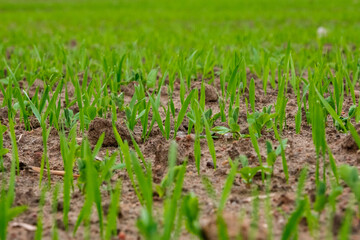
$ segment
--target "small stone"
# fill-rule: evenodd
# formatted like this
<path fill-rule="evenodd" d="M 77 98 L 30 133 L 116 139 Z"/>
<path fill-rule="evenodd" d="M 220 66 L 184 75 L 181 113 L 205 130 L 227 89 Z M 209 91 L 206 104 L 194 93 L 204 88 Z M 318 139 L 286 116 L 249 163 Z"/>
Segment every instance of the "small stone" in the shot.
<path fill-rule="evenodd" d="M 224 136 L 225 139 L 228 140 L 232 139 L 233 137 L 232 133 L 225 133 Z"/>
<path fill-rule="evenodd" d="M 178 131 L 177 134 L 177 136 L 182 137 L 188 135 L 186 133 L 182 131 Z"/>
<path fill-rule="evenodd" d="M 206 164 L 207 167 L 210 168 L 214 168 L 214 163 L 212 161 L 208 161 Z"/>
<path fill-rule="evenodd" d="M 119 240 L 125 240 L 126 238 L 126 234 L 124 232 L 120 232 L 118 235 Z"/>
<path fill-rule="evenodd" d="M 328 30 L 324 27 L 320 26 L 319 28 L 318 26 L 317 32 L 317 36 L 320 38 L 326 37 L 328 33 Z"/>
<path fill-rule="evenodd" d="M 229 162 L 230 161 L 226 160 L 222 162 L 222 166 L 225 166 L 229 164 Z"/>

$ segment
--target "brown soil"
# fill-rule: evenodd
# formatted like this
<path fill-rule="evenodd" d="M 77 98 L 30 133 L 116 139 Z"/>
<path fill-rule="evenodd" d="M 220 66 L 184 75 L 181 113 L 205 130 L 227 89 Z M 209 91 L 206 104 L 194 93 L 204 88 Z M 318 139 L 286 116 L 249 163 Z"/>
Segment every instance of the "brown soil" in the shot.
<path fill-rule="evenodd" d="M 246 155 L 249 159 L 250 166 L 259 166 L 259 161 L 249 138 L 242 138 L 238 140 L 221 136 L 214 141 L 217 155 L 217 170 L 213 169 L 212 161 L 205 138 L 201 140 L 201 168 L 199 176 L 194 163 L 193 148 L 193 137 L 180 132 L 176 138 L 178 145 L 178 164 L 188 159 L 187 169 L 183 192 L 194 192 L 199 198 L 201 209 L 201 221 L 206 239 L 217 239 L 215 220 L 217 203 L 209 197 L 202 181 L 203 176 L 207 177 L 214 187 L 218 199 L 230 168 L 228 158 L 235 158 L 240 155 Z M 295 133 L 295 115 L 297 111 L 296 98 L 292 93 L 288 93 L 289 100 L 287 106 L 287 125 L 282 134 L 282 138 L 288 138 L 286 155 L 290 177 L 286 184 L 280 156 L 276 161 L 270 187 L 271 211 L 273 218 L 272 231 L 278 240 L 281 236 L 281 232 L 287 220 L 285 216 L 294 210 L 297 183 L 300 172 L 304 166 L 308 166 L 308 176 L 305 187 L 305 191 L 310 197 L 315 195 L 315 171 L 316 155 L 312 140 L 312 131 L 310 126 L 306 124 L 304 113 L 300 135 Z M 247 240 L 250 233 L 250 222 L 252 211 L 252 190 L 237 175 L 226 206 L 224 210 L 224 218 L 227 223 L 232 237 L 240 232 Z M 112 182 L 122 179 L 122 192 L 120 204 L 121 211 L 118 215 L 118 232 L 127 239 L 138 239 L 139 235 L 136 226 L 136 221 L 140 214 L 141 207 L 126 172 L 122 170 L 117 170 L 112 178 Z M 69 219 L 70 223 L 69 232 L 65 231 L 62 221 L 62 196 L 60 192 L 58 212 L 53 216 L 51 212 L 51 193 L 47 194 L 44 210 L 44 222 L 43 239 L 50 239 L 54 217 L 57 223 L 60 239 L 82 239 L 85 228 L 80 227 L 75 236 L 71 234 L 85 198 L 76 187 L 72 195 Z M 38 186 L 39 175 L 24 168 L 16 178 L 16 194 L 15 205 L 25 204 L 29 206 L 27 212 L 16 218 L 14 222 L 25 223 L 36 226 L 39 201 L 41 191 Z M 155 125 L 148 140 L 144 142 L 138 138 L 141 134 L 141 127 L 139 123 L 135 127 L 134 136 L 145 157 L 152 163 L 154 182 L 159 183 L 166 172 L 167 166 L 167 157 L 170 141 L 165 140 Z M 39 166 L 43 149 L 41 133 L 41 128 L 35 128 L 30 131 L 25 131 L 22 123 L 16 126 L 20 163 L 29 166 Z M 359 154 L 349 134 L 338 133 L 329 117 L 327 131 L 327 139 L 338 165 L 345 163 L 354 166 L 359 166 Z M 105 140 L 98 157 L 103 157 L 107 151 L 111 152 L 116 150 L 117 144 L 112 131 L 111 120 L 96 118 L 90 125 L 87 135 L 92 144 L 96 144 L 101 133 L 105 132 Z M 266 195 L 265 185 L 257 175 L 252 186 L 258 188 L 260 203 L 259 232 L 255 235 L 256 239 L 263 239 L 269 230 L 264 215 L 264 199 Z M 59 136 L 55 133 L 50 135 L 48 143 L 50 166 L 51 170 L 64 170 L 60 151 Z M 266 97 L 263 93 L 261 80 L 256 79 L 256 110 L 276 102 L 277 92 L 269 86 Z M 342 222 L 350 193 L 349 189 L 345 188 L 344 192 L 338 199 L 339 203 L 334 223 L 334 235 L 337 233 Z M 206 109 L 211 108 L 215 114 L 220 111 L 217 103 L 219 88 L 206 85 Z M 8 227 L 8 239 L 33 239 L 35 233 L 17 225 Z M 272 141 L 274 145 L 278 145 L 273 132 L 265 131 L 259 140 L 260 150 L 264 162 L 266 155 L 266 140 Z M 132 141 L 123 120 L 120 113 L 118 117 L 117 129 L 123 140 Z M 245 100 L 243 96 L 241 101 L 239 122 L 243 131 L 247 130 Z M 99 237 L 98 219 L 94 208 L 91 223 L 92 240 Z M 305 221 L 301 221 L 299 230 L 300 234 L 299 239 L 310 239 L 310 234 Z M 359 222 L 353 221 L 352 238 L 357 240 L 360 235 Z M 110 201 L 110 195 L 102 189 L 102 200 L 104 209 L 108 208 Z M 163 203 L 161 198 L 154 202 L 155 211 L 160 219 Z M 179 91 L 177 87 L 173 95 L 176 111 L 180 109 Z M 125 92 L 125 102 L 130 101 L 133 90 L 128 86 L 123 88 Z M 7 109 L 0 109 L 0 120 L 7 126 Z M 11 149 L 10 138 L 6 133 L 3 138 L 5 147 Z M 62 183 L 62 176 L 51 176 L 53 185 Z M 11 151 L 4 158 L 6 169 L 10 168 Z M 328 232 L 325 213 L 321 225 L 322 232 Z M 351 104 L 351 97 L 346 96 L 344 110 L 347 111 Z M 167 94 L 161 97 L 162 104 L 167 105 Z M 180 239 L 189 239 L 190 235 L 184 231 Z M 215 79 L 213 86 L 219 86 L 219 79 Z M 217 120 L 214 125 L 227 125 Z M 187 124 L 183 124 L 181 131 L 186 131 Z M 82 138 L 79 132 L 77 140 L 80 144 Z M 200 88 L 199 82 L 194 85 Z M 10 176 L 6 172 L 5 179 Z"/>
<path fill-rule="evenodd" d="M 267 233 L 263 226 L 258 226 L 260 227 L 251 233 L 251 223 L 249 219 L 240 219 L 237 213 L 227 213 L 223 214 L 223 218 L 228 227 L 228 233 L 229 239 L 234 240 L 241 234 L 243 240 L 253 239 L 256 240 L 266 240 Z M 215 215 L 208 220 L 204 224 L 203 231 L 203 235 L 205 239 L 210 240 L 215 240 L 219 239 L 217 228 L 217 219 Z"/>

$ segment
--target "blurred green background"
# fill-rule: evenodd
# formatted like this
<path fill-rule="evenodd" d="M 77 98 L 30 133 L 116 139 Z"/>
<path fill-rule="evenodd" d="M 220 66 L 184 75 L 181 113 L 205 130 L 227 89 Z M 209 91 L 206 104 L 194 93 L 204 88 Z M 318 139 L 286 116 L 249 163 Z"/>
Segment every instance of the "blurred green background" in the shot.
<path fill-rule="evenodd" d="M 322 52 L 323 45 L 331 52 L 326 57 L 329 61 L 336 58 L 333 50 L 344 49 L 349 53 L 355 50 L 360 40 L 360 2 L 353 0 L 228 0 L 221 1 L 209 0 L 191 0 L 171 1 L 157 0 L 83 1 L 79 0 L 73 1 L 23 1 L 1 1 L 0 3 L 0 58 L 6 58 L 9 66 L 15 68 L 20 64 L 28 63 L 39 53 L 49 60 L 47 68 L 55 67 L 59 72 L 61 68 L 60 61 L 64 63 L 70 59 L 74 59 L 76 68 L 76 54 L 80 59 L 85 50 L 92 63 L 100 65 L 103 57 L 115 53 L 119 56 L 126 53 L 133 59 L 127 66 L 134 68 L 144 68 L 145 72 L 157 66 L 166 70 L 172 63 L 172 59 L 180 54 L 189 56 L 195 51 L 199 51 L 200 63 L 210 53 L 215 65 L 221 66 L 229 55 L 237 52 L 246 56 L 248 64 L 256 63 L 261 56 L 268 55 L 277 59 L 291 42 L 292 54 L 297 68 L 303 69 L 318 61 L 318 53 Z M 325 27 L 327 34 L 320 38 L 317 33 L 319 27 Z M 0 60 L 0 68 L 6 68 L 4 62 Z M 145 62 L 141 59 L 147 59 L 145 66 L 140 66 Z M 17 58 L 8 58 L 9 53 Z M 35 45 L 38 52 L 34 52 Z"/>
<path fill-rule="evenodd" d="M 209 46 L 232 48 L 242 48 L 250 44 L 267 48 L 276 48 L 290 41 L 295 45 L 299 44 L 310 47 L 316 46 L 316 31 L 318 27 L 322 26 L 328 29 L 329 33 L 326 41 L 330 43 L 338 43 L 342 41 L 355 44 L 360 40 L 360 2 L 352 0 L 250 0 L 231 1 L 197 0 L 166 1 L 162 0 L 134 1 L 79 1 L 20 1 L 0 1 L 0 34 L 2 42 L 5 46 L 12 45 L 26 46 L 31 45 L 47 45 L 49 40 L 54 41 L 66 42 L 75 39 L 88 45 L 98 44 L 110 47 L 118 47 L 119 45 L 136 44 L 140 47 L 152 46 L 160 50 L 173 50 L 179 48 L 201 48 Z"/>

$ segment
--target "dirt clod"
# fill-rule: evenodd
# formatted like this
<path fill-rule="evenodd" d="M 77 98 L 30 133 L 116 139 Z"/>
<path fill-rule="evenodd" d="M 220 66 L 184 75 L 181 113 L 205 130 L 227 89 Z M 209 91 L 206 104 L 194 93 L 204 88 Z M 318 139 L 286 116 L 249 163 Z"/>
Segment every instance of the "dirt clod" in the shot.
<path fill-rule="evenodd" d="M 88 137 L 91 144 L 95 145 L 101 135 L 101 134 L 105 132 L 105 137 L 103 143 L 103 147 L 117 147 L 118 145 L 113 132 L 112 121 L 108 119 L 96 118 L 90 123 L 90 124 L 88 132 Z M 116 123 L 116 126 L 117 130 L 123 141 L 128 141 L 130 145 L 132 141 L 131 136 L 125 124 Z M 136 141 L 138 139 L 134 136 Z"/>
<path fill-rule="evenodd" d="M 208 102 L 216 102 L 218 99 L 218 95 L 216 89 L 212 86 L 208 84 L 205 84 L 205 101 Z"/>
<path fill-rule="evenodd" d="M 356 143 L 351 134 L 350 134 L 343 140 L 342 147 L 343 148 L 349 151 L 355 151 L 359 149 L 359 148 Z M 360 134 L 360 124 L 357 124 L 355 127 L 358 134 Z"/>
<path fill-rule="evenodd" d="M 216 102 L 218 99 L 218 94 L 215 88 L 211 85 L 205 83 L 205 101 L 208 102 Z M 199 96 L 200 96 L 201 84 L 201 82 L 195 82 L 194 85 L 194 87 L 198 88 L 199 92 Z"/>

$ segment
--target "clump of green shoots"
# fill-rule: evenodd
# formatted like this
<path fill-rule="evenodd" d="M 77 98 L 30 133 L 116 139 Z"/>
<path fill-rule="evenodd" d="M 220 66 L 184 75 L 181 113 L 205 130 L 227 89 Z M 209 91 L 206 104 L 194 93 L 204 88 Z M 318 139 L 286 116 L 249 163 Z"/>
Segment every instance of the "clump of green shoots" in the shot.
<path fill-rule="evenodd" d="M 233 184 L 236 176 L 237 170 L 239 163 L 238 161 L 232 162 L 234 161 L 229 160 L 231 167 L 230 172 L 227 177 L 220 198 L 218 205 L 217 214 L 217 221 L 218 235 L 219 239 L 227 239 L 228 234 L 227 230 L 227 226 L 225 221 L 223 218 L 223 211 L 225 207 L 227 200 L 230 195 Z"/>
<path fill-rule="evenodd" d="M 43 225 L 43 217 L 44 213 L 43 212 L 43 208 L 46 202 L 46 198 L 47 188 L 45 187 L 44 186 L 41 192 L 39 204 L 39 207 L 37 219 L 37 224 L 36 228 L 35 237 L 36 240 L 40 240 L 42 239 Z"/>
<path fill-rule="evenodd" d="M 165 240 L 171 238 L 176 217 L 179 210 L 176 207 L 181 197 L 182 187 L 186 169 L 186 161 L 181 167 L 181 168 L 175 177 L 174 169 L 176 161 L 176 156 L 177 152 L 175 143 L 172 144 L 169 151 L 169 173 L 167 176 L 167 181 L 163 182 L 167 186 L 166 191 L 166 198 L 164 204 L 164 224 L 162 233 L 158 228 L 158 225 L 153 215 L 153 203 L 152 180 L 152 173 L 150 165 L 144 162 L 145 166 L 144 165 L 145 170 L 142 170 L 140 163 L 135 153 L 129 150 L 126 142 L 124 143 L 120 142 L 123 155 L 128 173 L 141 204 L 144 206 L 141 211 L 141 215 L 137 222 L 137 226 L 141 234 L 147 239 L 156 239 L 160 238 Z M 134 177 L 133 174 L 135 174 L 136 182 Z"/>
<path fill-rule="evenodd" d="M 195 163 L 198 173 L 200 172 L 201 149 L 200 142 L 200 138 L 203 131 L 202 118 L 202 112 L 203 110 L 201 105 L 196 101 L 192 101 L 191 104 L 191 110 L 192 111 L 188 112 L 187 117 L 189 118 L 189 122 L 188 133 L 190 134 L 193 127 L 194 127 L 195 132 L 194 147 L 194 153 Z M 198 99 L 198 91 L 196 91 L 195 94 L 194 99 Z"/>
<path fill-rule="evenodd" d="M 338 169 L 340 178 L 346 183 L 355 195 L 355 198 L 359 205 L 359 210 L 360 208 L 360 182 L 358 169 L 355 167 L 354 167 L 347 165 L 340 165 Z"/>
<path fill-rule="evenodd" d="M 107 220 L 105 236 L 105 239 L 109 239 L 113 236 L 116 235 L 117 226 L 116 225 L 116 220 L 118 215 L 119 209 L 119 203 L 121 192 L 121 181 L 119 180 L 116 185 L 114 191 L 111 192 L 111 202 L 108 213 Z"/>
<path fill-rule="evenodd" d="M 181 206 L 183 216 L 185 217 L 185 225 L 187 230 L 192 234 L 198 237 L 198 238 L 202 238 L 201 227 L 199 221 L 200 210 L 199 206 L 199 202 L 198 197 L 193 193 L 191 193 L 183 197 L 182 204 L 182 208 Z"/>
<path fill-rule="evenodd" d="M 271 141 L 266 141 L 267 156 L 266 161 L 269 167 L 271 167 L 271 172 L 273 172 L 274 165 L 276 160 L 279 155 L 281 155 L 282 151 L 285 150 L 287 145 L 286 144 L 288 139 L 283 139 L 279 145 L 275 150 L 273 147 Z"/>
<path fill-rule="evenodd" d="M 71 190 L 73 187 L 73 172 L 74 162 L 76 158 L 76 154 L 78 147 L 76 140 L 76 126 L 69 131 L 67 139 L 64 133 L 60 133 L 60 147 L 65 173 L 63 181 L 63 221 L 66 231 L 68 228 L 68 215 L 70 208 L 70 198 Z"/>
<path fill-rule="evenodd" d="M 268 167 L 262 166 L 251 167 L 249 166 L 247 157 L 243 155 L 242 154 L 239 158 L 242 166 L 240 170 L 238 170 L 238 172 L 240 175 L 242 179 L 247 186 L 250 186 L 251 183 L 253 183 L 253 179 L 256 174 L 260 171 L 262 174 L 266 173 L 270 173 L 270 169 Z"/>
<path fill-rule="evenodd" d="M 186 114 L 187 110 L 189 106 L 192 101 L 194 93 L 196 90 L 197 89 L 193 89 L 188 95 L 182 104 L 182 105 L 178 114 L 178 116 L 175 123 L 174 130 L 174 138 L 176 137 L 178 130 L 180 127 L 183 121 Z"/>
<path fill-rule="evenodd" d="M 102 182 L 106 182 L 110 185 L 110 180 L 112 176 L 114 170 L 124 168 L 124 164 L 115 165 L 116 159 L 118 152 L 114 152 L 110 157 L 108 152 L 107 152 L 103 160 L 97 160 L 93 162 L 93 165 L 99 177 L 99 181 Z M 81 158 L 77 160 L 77 162 L 80 174 L 79 178 L 78 179 L 78 184 L 80 188 L 80 189 L 85 190 L 87 181 L 87 177 L 86 170 L 87 164 L 85 160 Z M 92 157 L 95 159 L 96 156 L 100 150 L 101 147 L 105 136 L 104 132 L 100 137 L 92 152 Z"/>
<path fill-rule="evenodd" d="M 179 173 L 182 168 L 182 166 L 174 166 L 171 171 L 172 172 L 167 172 L 165 176 L 163 178 L 160 184 L 154 186 L 156 191 L 160 198 L 164 197 L 167 191 L 169 186 L 171 185 L 171 181 L 170 176 L 172 176 L 172 178 L 177 179 L 177 177 Z"/>
<path fill-rule="evenodd" d="M 16 139 L 13 139 L 13 134 L 11 134 L 12 144 L 13 142 L 12 157 L 10 175 L 7 191 L 6 191 L 4 181 L 1 185 L 0 200 L 0 239 L 5 240 L 7 235 L 7 226 L 10 221 L 14 218 L 22 213 L 27 210 L 27 206 L 20 206 L 12 207 L 15 197 L 15 183 L 16 167 L 16 163 L 18 158 L 17 147 L 14 143 L 16 143 Z M 12 123 L 10 118 L 10 130 L 13 129 Z"/>
<path fill-rule="evenodd" d="M 232 110 L 231 114 L 229 114 L 228 127 L 221 126 L 217 126 L 211 129 L 214 132 L 223 135 L 227 133 L 232 133 L 233 138 L 235 139 L 239 139 L 242 135 L 240 132 L 240 125 L 238 124 L 239 112 L 239 107 L 237 107 Z"/>
<path fill-rule="evenodd" d="M 349 109 L 347 117 L 339 116 L 340 120 L 341 120 L 343 125 L 344 125 L 345 129 L 342 128 L 340 124 L 336 121 L 335 124 L 336 129 L 341 132 L 348 131 L 350 127 L 351 122 L 350 121 L 351 119 L 355 117 L 357 107 L 356 105 L 352 105 Z"/>
<path fill-rule="evenodd" d="M 78 121 L 79 123 L 80 114 L 79 112 L 75 114 L 74 114 L 72 110 L 68 108 L 65 108 L 63 112 L 63 114 L 64 124 L 67 129 L 70 129 L 77 125 Z M 90 124 L 90 118 L 89 120 L 87 116 L 84 116 L 84 120 L 85 124 Z"/>
<path fill-rule="evenodd" d="M 85 187 L 85 201 L 83 206 L 80 212 L 75 225 L 73 233 L 75 234 L 82 221 L 86 227 L 86 238 L 90 238 L 89 232 L 90 220 L 92 209 L 93 204 L 95 204 L 97 210 L 99 221 L 100 233 L 100 237 L 103 238 L 103 213 L 101 205 L 101 194 L 100 189 L 101 179 L 95 167 L 94 161 L 97 154 L 101 146 L 104 135 L 102 135 L 99 139 L 93 151 L 91 151 L 90 143 L 87 138 L 84 139 L 81 146 L 81 161 L 85 162 L 84 170 L 86 182 Z"/>
<path fill-rule="evenodd" d="M 58 182 L 55 186 L 52 197 L 52 203 L 51 205 L 53 218 L 52 229 L 52 239 L 57 240 L 59 239 L 58 232 L 58 228 L 56 219 L 56 215 L 58 207 L 58 197 L 60 186 L 60 185 Z"/>
<path fill-rule="evenodd" d="M 276 117 L 276 114 L 271 114 L 271 111 L 272 105 L 263 108 L 262 112 L 260 112 L 256 111 L 251 114 L 248 114 L 247 119 L 248 124 L 254 128 L 256 132 L 256 136 L 258 139 L 261 135 L 261 132 L 264 127 L 271 129 L 273 124 L 273 123 L 272 119 Z"/>
<path fill-rule="evenodd" d="M 47 148 L 47 144 L 51 129 L 51 125 L 48 129 L 46 121 L 49 115 L 53 116 L 55 114 L 54 111 L 56 109 L 55 105 L 56 103 L 57 97 L 61 91 L 63 86 L 63 80 L 58 85 L 55 91 L 52 96 L 51 100 L 49 100 L 50 96 L 49 97 L 50 88 L 47 84 L 39 104 L 38 103 L 37 107 L 24 90 L 24 93 L 29 101 L 30 107 L 36 118 L 39 122 L 42 129 L 43 151 L 43 155 L 41 161 L 41 167 L 39 181 L 39 185 L 41 186 L 43 175 L 44 166 L 46 163 L 48 183 L 50 187 L 50 167 L 48 157 Z M 47 99 L 48 103 L 46 110 L 45 108 Z M 54 121 L 57 122 L 59 121 Z"/>
<path fill-rule="evenodd" d="M 290 239 L 293 237 L 298 237 L 298 225 L 304 216 L 312 233 L 312 226 L 317 226 L 317 221 L 312 214 L 310 205 L 310 201 L 307 195 L 304 195 L 303 192 L 305 184 L 307 177 L 307 168 L 304 168 L 300 174 L 296 195 L 296 202 L 294 211 L 291 213 L 283 230 L 281 239 L 285 240 L 286 239 Z"/>

